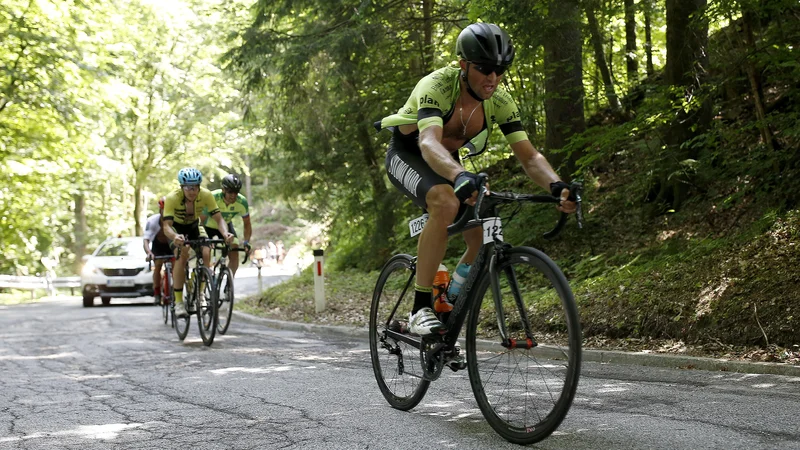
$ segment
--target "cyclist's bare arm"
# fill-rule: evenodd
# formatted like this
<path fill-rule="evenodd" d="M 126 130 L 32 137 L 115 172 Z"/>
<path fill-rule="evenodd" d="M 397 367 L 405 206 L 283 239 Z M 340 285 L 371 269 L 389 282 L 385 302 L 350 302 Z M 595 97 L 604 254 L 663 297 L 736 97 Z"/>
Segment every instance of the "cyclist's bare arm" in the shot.
<path fill-rule="evenodd" d="M 224 220 L 221 213 L 219 211 L 214 214 L 210 217 L 217 223 L 219 231 L 225 239 L 226 243 L 230 244 L 233 239 L 233 235 L 229 231 L 227 225 Z"/>
<path fill-rule="evenodd" d="M 252 226 L 249 214 L 248 216 L 241 218 L 243 219 L 244 229 L 244 242 L 249 242 L 252 234 Z"/>
<path fill-rule="evenodd" d="M 419 145 L 424 161 L 437 173 L 448 180 L 454 181 L 458 174 L 465 170 L 462 166 L 457 163 L 453 158 L 450 151 L 442 144 L 443 132 L 443 128 L 436 125 L 431 125 L 420 132 L 419 139 Z"/>
<path fill-rule="evenodd" d="M 174 230 L 173 225 L 173 221 L 166 219 L 163 222 L 163 229 L 164 233 L 169 240 L 172 241 L 176 240 L 180 235 Z M 180 240 L 182 241 L 182 236 Z M 177 243 L 180 244 L 181 242 Z"/>
<path fill-rule="evenodd" d="M 550 183 L 560 181 L 560 179 L 544 156 L 536 150 L 529 140 L 523 140 L 510 145 L 515 156 L 519 160 L 528 176 L 537 184 L 549 192 L 550 190 Z M 573 213 L 577 207 L 574 202 L 567 200 L 569 193 L 569 189 L 563 189 L 561 195 L 562 199 L 562 203 L 558 208 L 561 212 Z"/>
<path fill-rule="evenodd" d="M 154 256 L 151 251 L 151 244 L 150 240 L 145 238 L 144 240 L 143 238 L 143 248 L 147 257 L 148 262 L 153 256 Z"/>

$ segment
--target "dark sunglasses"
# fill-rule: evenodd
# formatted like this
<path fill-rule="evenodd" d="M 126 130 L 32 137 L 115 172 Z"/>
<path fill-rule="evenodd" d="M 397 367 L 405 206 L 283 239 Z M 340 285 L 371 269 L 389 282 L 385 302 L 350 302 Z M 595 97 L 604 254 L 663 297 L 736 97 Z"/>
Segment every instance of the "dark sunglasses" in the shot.
<path fill-rule="evenodd" d="M 478 71 L 484 75 L 488 76 L 493 72 L 499 76 L 503 75 L 508 68 L 508 66 L 504 65 L 498 65 L 478 63 L 472 63 L 472 66 Z"/>

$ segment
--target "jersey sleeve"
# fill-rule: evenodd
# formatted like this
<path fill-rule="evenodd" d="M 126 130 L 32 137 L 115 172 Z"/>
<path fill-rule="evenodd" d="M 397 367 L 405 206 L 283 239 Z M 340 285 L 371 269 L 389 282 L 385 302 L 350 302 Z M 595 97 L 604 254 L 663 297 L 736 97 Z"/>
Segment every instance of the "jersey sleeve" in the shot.
<path fill-rule="evenodd" d="M 157 214 L 151 216 L 147 219 L 144 234 L 144 238 L 152 242 L 153 242 L 156 236 L 160 230 L 160 216 Z"/>
<path fill-rule="evenodd" d="M 240 194 L 238 196 L 239 203 L 243 206 L 243 211 L 241 215 L 242 218 L 249 217 L 249 205 L 247 200 L 245 196 L 244 196 Z"/>
<path fill-rule="evenodd" d="M 504 90 L 497 90 L 492 98 L 495 109 L 495 121 L 499 126 L 505 137 L 508 144 L 512 144 L 529 139 L 522 124 L 519 111 L 517 106 L 510 94 Z"/>
<path fill-rule="evenodd" d="M 175 209 L 178 204 L 178 200 L 176 195 L 172 194 L 166 196 L 164 208 L 163 213 L 163 220 L 167 220 L 174 221 Z"/>
<path fill-rule="evenodd" d="M 429 127 L 435 125 L 443 128 L 443 118 L 452 107 L 449 97 L 452 89 L 452 83 L 447 74 L 450 72 L 442 70 L 437 70 L 420 80 L 408 100 L 405 106 L 416 106 L 418 128 L 420 132 Z"/>
<path fill-rule="evenodd" d="M 198 194 L 202 196 L 201 200 L 198 206 L 202 206 L 202 210 L 210 217 L 219 212 L 220 210 L 216 200 L 211 192 L 207 190 L 202 191 Z"/>

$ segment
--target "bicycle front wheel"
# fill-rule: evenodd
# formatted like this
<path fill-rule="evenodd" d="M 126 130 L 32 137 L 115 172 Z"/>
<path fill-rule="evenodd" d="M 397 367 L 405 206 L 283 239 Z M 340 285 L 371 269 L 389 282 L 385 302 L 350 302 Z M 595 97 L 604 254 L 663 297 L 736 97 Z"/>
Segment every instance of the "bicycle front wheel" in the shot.
<path fill-rule="evenodd" d="M 414 302 L 414 287 L 415 271 L 412 257 L 408 255 L 396 255 L 385 264 L 379 276 L 373 295 L 370 312 L 369 332 L 372 367 L 381 392 L 392 407 L 405 411 L 414 407 L 422 400 L 431 382 L 424 380 L 418 348 L 402 340 L 396 339 L 386 334 L 389 330 L 403 334 L 408 334 L 408 317 Z"/>
<path fill-rule="evenodd" d="M 493 270 L 484 274 L 478 282 L 475 294 L 477 299 L 471 308 L 466 337 L 467 362 L 470 381 L 476 400 L 484 416 L 495 431 L 510 442 L 525 445 L 537 442 L 547 437 L 559 426 L 571 406 L 578 383 L 581 361 L 581 334 L 578 313 L 574 298 L 566 278 L 552 260 L 543 253 L 533 248 L 519 247 L 506 251 Z M 493 288 L 493 276 L 497 283 Z"/>
<path fill-rule="evenodd" d="M 234 300 L 234 286 L 233 275 L 229 268 L 226 267 L 221 270 L 216 278 L 216 290 L 218 314 L 218 321 L 217 330 L 220 334 L 224 335 L 228 329 L 232 315 Z"/>
<path fill-rule="evenodd" d="M 171 300 L 174 296 L 173 289 L 173 283 L 171 270 L 165 270 L 162 275 L 163 279 L 161 306 L 162 312 L 162 317 L 165 325 L 168 323 L 170 315 L 170 306 Z"/>
<path fill-rule="evenodd" d="M 212 344 L 216 333 L 218 321 L 216 291 L 213 277 L 210 270 L 206 267 L 196 268 L 197 276 L 194 286 L 195 294 L 195 304 L 199 330 L 204 345 L 209 346 Z"/>

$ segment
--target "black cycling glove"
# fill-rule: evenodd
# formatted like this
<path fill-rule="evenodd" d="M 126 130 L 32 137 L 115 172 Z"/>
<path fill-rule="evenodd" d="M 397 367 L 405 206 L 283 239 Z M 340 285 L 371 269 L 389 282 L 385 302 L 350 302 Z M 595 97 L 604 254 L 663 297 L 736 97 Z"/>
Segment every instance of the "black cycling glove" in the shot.
<path fill-rule="evenodd" d="M 550 190 L 553 197 L 561 198 L 561 193 L 563 189 L 570 189 L 570 185 L 562 181 L 558 181 L 556 182 L 550 183 Z M 572 193 L 570 193 L 570 199 L 572 199 Z"/>
<path fill-rule="evenodd" d="M 454 183 L 454 188 L 455 194 L 461 203 L 462 203 L 471 198 L 474 192 L 478 191 L 478 176 L 467 171 L 463 171 L 456 176 Z"/>

